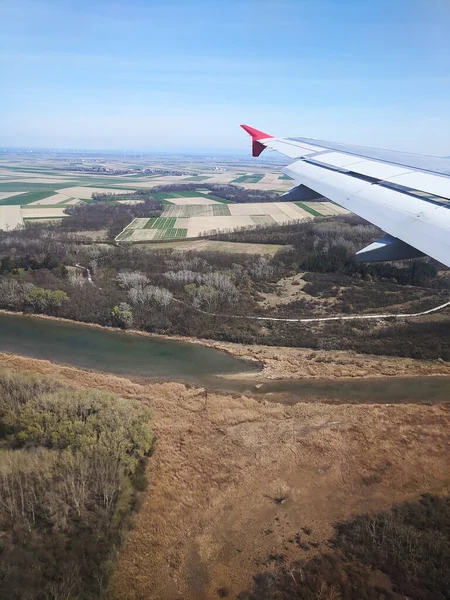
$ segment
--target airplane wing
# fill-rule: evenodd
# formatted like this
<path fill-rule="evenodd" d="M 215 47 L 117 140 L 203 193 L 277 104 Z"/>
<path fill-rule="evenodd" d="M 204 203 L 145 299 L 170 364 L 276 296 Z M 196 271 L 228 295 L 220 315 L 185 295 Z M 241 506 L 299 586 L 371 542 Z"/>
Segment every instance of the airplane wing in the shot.
<path fill-rule="evenodd" d="M 282 196 L 284 200 L 295 202 L 325 197 L 381 228 L 387 235 L 357 253 L 357 260 L 368 261 L 403 259 L 427 255 L 450 267 L 450 159 L 376 149 L 306 138 L 276 138 L 246 125 L 241 126 L 253 139 L 253 156 L 259 156 L 266 147 L 275 150 L 292 159 L 292 163 L 281 170 L 293 179 L 296 187 Z"/>

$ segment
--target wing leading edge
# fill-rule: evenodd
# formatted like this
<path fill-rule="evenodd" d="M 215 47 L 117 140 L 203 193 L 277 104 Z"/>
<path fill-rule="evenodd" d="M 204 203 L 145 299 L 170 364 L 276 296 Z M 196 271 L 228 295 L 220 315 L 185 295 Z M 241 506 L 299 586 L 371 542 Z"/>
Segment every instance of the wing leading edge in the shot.
<path fill-rule="evenodd" d="M 425 254 L 450 267 L 450 159 L 374 149 L 305 138 L 277 138 L 243 124 L 243 129 L 252 136 L 253 156 L 259 156 L 265 148 L 275 150 L 294 160 L 281 171 L 294 179 L 296 187 L 283 196 L 285 200 L 298 200 L 323 196 L 378 226 L 386 232 L 386 236 L 357 253 L 357 259 L 367 261 L 412 258 Z"/>

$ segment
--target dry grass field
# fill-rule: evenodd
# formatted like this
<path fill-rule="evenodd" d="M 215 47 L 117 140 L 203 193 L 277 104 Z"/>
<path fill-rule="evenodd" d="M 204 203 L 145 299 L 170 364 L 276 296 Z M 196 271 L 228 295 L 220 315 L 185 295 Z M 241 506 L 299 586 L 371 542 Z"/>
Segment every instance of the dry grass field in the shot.
<path fill-rule="evenodd" d="M 0 206 L 0 230 L 6 230 L 10 231 L 15 229 L 15 228 L 23 226 L 23 218 L 22 211 L 20 206 Z"/>
<path fill-rule="evenodd" d="M 303 202 L 302 204 L 312 209 L 317 211 L 324 216 L 333 216 L 343 214 L 347 214 L 350 212 L 345 209 L 331 202 Z"/>
<path fill-rule="evenodd" d="M 34 201 L 36 202 L 32 202 L 27 206 L 48 206 L 56 204 L 65 204 L 72 200 L 76 200 L 76 202 L 80 202 L 80 200 L 73 197 L 67 194 L 60 193 L 56 193 L 56 194 L 40 200 Z"/>
<path fill-rule="evenodd" d="M 231 598 L 251 586 L 254 575 L 275 565 L 276 555 L 284 555 L 284 563 L 310 557 L 326 549 L 334 522 L 368 511 L 384 509 L 425 492 L 439 493 L 448 487 L 448 409 L 443 405 L 397 404 L 327 404 L 320 402 L 300 402 L 291 406 L 255 399 L 247 395 L 223 395 L 177 384 L 138 384 L 125 379 L 15 356 L 0 355 L 0 366 L 49 374 L 73 386 L 85 386 L 112 391 L 141 401 L 153 408 L 153 426 L 157 435 L 156 451 L 148 463 L 148 487 L 115 569 L 107 596 L 111 600 L 211 600 L 217 598 L 219 589 L 227 588 Z M 292 542 L 299 531 L 304 540 L 303 547 Z"/>
<path fill-rule="evenodd" d="M 175 240 L 164 242 L 157 242 L 149 244 L 148 248 L 156 250 L 172 248 L 180 252 L 201 251 L 221 252 L 263 255 L 268 255 L 272 256 L 282 248 L 287 247 L 275 244 L 262 244 L 227 242 L 204 239 L 202 240 Z"/>
<path fill-rule="evenodd" d="M 149 473 L 150 487 L 121 556 L 111 584 L 109 597 L 116 599 L 182 598 L 196 600 L 217 598 L 217 589 L 229 588 L 231 597 L 250 586 L 254 575 L 271 564 L 271 556 L 283 554 L 286 562 L 313 555 L 317 549 L 303 550 L 289 542 L 302 527 L 312 530 L 309 540 L 321 547 L 332 533 L 332 523 L 362 512 L 390 507 L 392 503 L 411 498 L 424 491 L 439 491 L 449 482 L 445 474 L 448 413 L 442 407 L 402 406 L 299 404 L 291 407 L 261 403 L 250 398 L 213 395 L 192 390 L 188 392 L 169 387 L 160 389 L 161 399 L 154 398 L 155 426 L 159 442 Z M 274 499 L 286 497 L 281 505 Z"/>
<path fill-rule="evenodd" d="M 64 212 L 65 209 L 61 207 L 45 208 L 39 207 L 31 208 L 25 207 L 21 209 L 22 213 L 24 219 L 51 218 L 58 218 L 66 216 Z"/>

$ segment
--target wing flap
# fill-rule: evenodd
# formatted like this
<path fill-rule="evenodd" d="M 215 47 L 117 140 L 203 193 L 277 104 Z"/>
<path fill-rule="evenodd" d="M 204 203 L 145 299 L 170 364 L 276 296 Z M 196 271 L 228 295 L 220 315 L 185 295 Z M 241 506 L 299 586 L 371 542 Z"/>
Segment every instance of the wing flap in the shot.
<path fill-rule="evenodd" d="M 391 177 L 397 176 L 411 172 L 411 170 L 407 168 L 380 162 L 363 159 L 348 155 L 335 153 L 319 155 L 315 158 L 315 162 L 323 164 L 327 166 L 334 166 L 339 167 L 346 171 L 359 174 L 382 181 L 389 179 Z M 342 159 L 339 161 L 338 157 Z"/>
<path fill-rule="evenodd" d="M 450 200 L 450 178 L 416 171 L 413 171 L 408 173 L 399 175 L 391 178 L 389 182 L 396 184 L 425 193 Z"/>
<path fill-rule="evenodd" d="M 450 210 L 444 206 L 439 206 L 395 190 L 353 178 L 347 174 L 328 170 L 308 164 L 303 161 L 297 161 L 282 170 L 293 178 L 296 183 L 304 185 L 381 228 L 393 237 L 400 239 L 450 267 Z"/>

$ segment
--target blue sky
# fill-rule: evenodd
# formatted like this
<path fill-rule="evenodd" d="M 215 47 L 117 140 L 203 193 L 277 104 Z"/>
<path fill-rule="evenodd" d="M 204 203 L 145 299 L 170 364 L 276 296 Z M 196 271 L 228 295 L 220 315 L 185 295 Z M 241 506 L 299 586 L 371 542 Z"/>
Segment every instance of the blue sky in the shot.
<path fill-rule="evenodd" d="M 0 0 L 0 145 L 53 147 L 167 150 L 245 149 L 249 144 L 238 124 L 245 123 L 277 135 L 298 135 L 434 154 L 450 155 L 450 0 L 121 0 Z"/>

